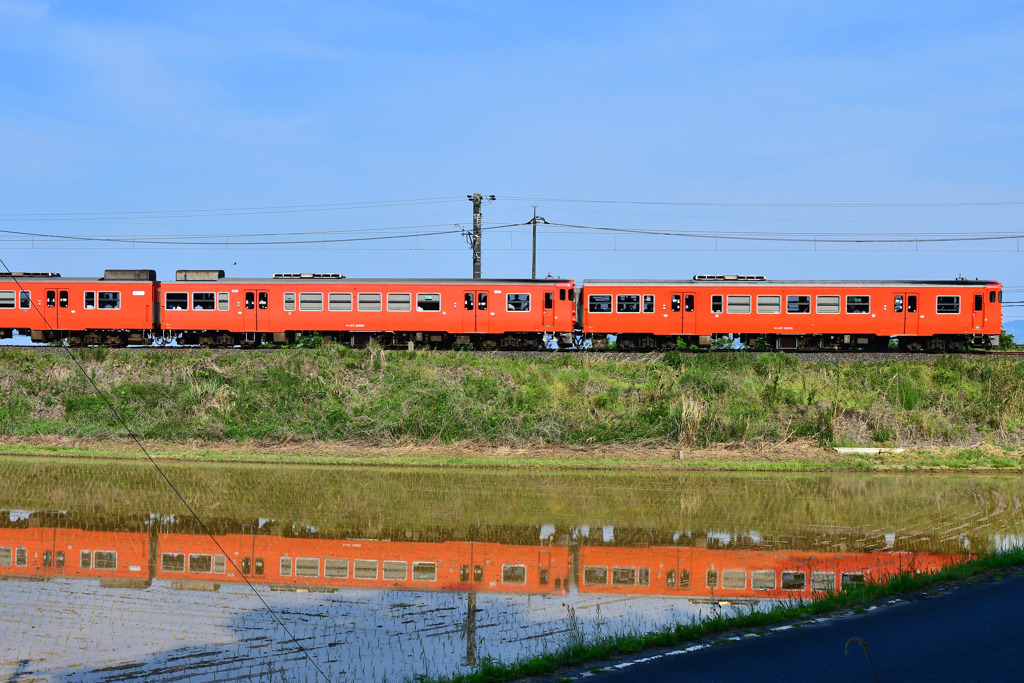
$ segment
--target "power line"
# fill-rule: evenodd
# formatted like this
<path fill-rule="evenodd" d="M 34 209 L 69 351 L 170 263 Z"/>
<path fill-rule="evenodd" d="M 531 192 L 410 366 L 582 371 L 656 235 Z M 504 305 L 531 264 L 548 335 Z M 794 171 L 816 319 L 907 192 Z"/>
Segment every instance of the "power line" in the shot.
<path fill-rule="evenodd" d="M 757 202 L 698 202 L 609 200 L 504 196 L 503 199 L 516 200 L 531 202 L 548 202 L 594 204 L 674 206 L 738 208 L 916 208 L 971 207 L 1024 206 L 1024 201 L 974 201 L 952 202 L 903 202 L 881 203 L 779 203 Z"/>

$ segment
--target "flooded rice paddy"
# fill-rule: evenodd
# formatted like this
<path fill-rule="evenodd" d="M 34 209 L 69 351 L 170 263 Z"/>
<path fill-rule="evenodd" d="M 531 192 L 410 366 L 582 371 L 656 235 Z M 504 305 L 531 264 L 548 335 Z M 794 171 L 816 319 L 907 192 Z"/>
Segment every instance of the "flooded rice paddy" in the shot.
<path fill-rule="evenodd" d="M 132 681 L 137 680 L 394 680 L 467 671 L 485 657 L 509 661 L 601 635 L 651 630 L 713 614 L 729 614 L 786 599 L 806 599 L 906 570 L 929 571 L 977 553 L 1017 545 L 1024 536 L 1024 487 L 1018 477 L 851 474 L 675 474 L 545 473 L 167 464 L 164 470 L 203 522 L 199 524 L 149 463 L 103 463 L 0 459 L 0 677 L 6 680 Z"/>

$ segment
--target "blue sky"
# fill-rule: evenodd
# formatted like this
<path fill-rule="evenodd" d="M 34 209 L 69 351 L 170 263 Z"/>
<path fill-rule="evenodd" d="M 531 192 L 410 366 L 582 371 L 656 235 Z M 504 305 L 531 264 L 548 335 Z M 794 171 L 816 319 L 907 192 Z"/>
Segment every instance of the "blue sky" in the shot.
<path fill-rule="evenodd" d="M 387 234 L 456 230 L 472 223 L 468 192 L 496 194 L 483 215 L 490 227 L 529 220 L 534 203 L 550 223 L 662 231 L 846 234 L 853 233 L 1024 233 L 1024 205 L 940 207 L 742 207 L 558 202 L 543 198 L 734 204 L 848 204 L 1024 201 L 1024 8 L 1018 3 L 876 2 L 662 3 L 287 2 L 0 2 L 0 229 L 75 236 L 227 235 L 218 248 L 57 242 L 0 236 L 0 255 L 11 268 L 91 275 L 107 267 L 151 267 L 170 278 L 177 267 L 223 267 L 234 275 L 264 275 L 277 271 L 339 271 L 351 275 L 469 276 L 470 253 L 458 233 L 383 242 L 328 243 L 329 231 L 396 228 Z M 1024 288 L 1020 254 L 1014 241 L 864 246 L 718 240 L 632 235 L 568 228 L 542 228 L 537 271 L 575 277 L 688 277 L 699 272 L 758 272 L 773 277 L 983 277 Z M 484 276 L 528 276 L 531 262 L 527 229 L 489 229 L 484 244 Z M 347 206 L 159 216 L 132 212 L 330 204 Z M 256 233 L 288 233 L 278 241 L 311 240 L 307 245 L 231 246 Z M 447 197 L 441 202 L 355 208 L 356 203 Z M 12 216 L 114 212 L 109 216 Z"/>

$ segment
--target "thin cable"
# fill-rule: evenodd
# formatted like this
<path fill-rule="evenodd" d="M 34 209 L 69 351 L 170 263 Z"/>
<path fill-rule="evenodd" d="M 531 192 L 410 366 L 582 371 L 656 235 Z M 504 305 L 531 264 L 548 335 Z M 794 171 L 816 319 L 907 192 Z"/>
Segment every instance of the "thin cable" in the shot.
<path fill-rule="evenodd" d="M 986 201 L 964 202 L 909 202 L 887 203 L 755 203 L 733 202 L 680 202 L 658 201 L 632 201 L 581 199 L 502 196 L 504 199 L 540 202 L 582 203 L 597 204 L 632 205 L 677 206 L 740 208 L 911 208 L 934 207 L 970 207 L 993 206 L 1023 206 L 1024 201 Z"/>
<path fill-rule="evenodd" d="M 92 387 L 146 457 L 200 526 L 204 532 L 214 543 L 227 560 L 285 632 L 313 666 L 324 680 L 330 683 L 330 679 L 312 658 L 291 632 L 280 617 L 268 604 L 245 575 L 238 568 L 231 556 L 221 545 L 203 521 L 143 445 L 141 441 L 109 399 L 105 392 L 101 390 L 68 345 L 62 338 L 62 346 Z M 24 289 L 17 278 L 0 257 L 0 265 L 11 275 L 11 279 L 20 291 Z M 41 318 L 49 331 L 56 332 L 36 304 L 32 302 L 32 307 Z"/>

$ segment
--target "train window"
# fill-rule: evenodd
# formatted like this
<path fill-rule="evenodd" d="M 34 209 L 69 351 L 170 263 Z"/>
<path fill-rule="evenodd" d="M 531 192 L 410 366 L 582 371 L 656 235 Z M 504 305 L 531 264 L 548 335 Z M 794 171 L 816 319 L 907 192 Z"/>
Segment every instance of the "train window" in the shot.
<path fill-rule="evenodd" d="M 218 311 L 228 311 L 230 302 L 230 294 L 227 292 L 219 292 L 218 295 Z"/>
<path fill-rule="evenodd" d="M 632 586 L 636 584 L 636 569 L 632 568 L 616 567 L 612 569 L 612 585 L 623 586 Z"/>
<path fill-rule="evenodd" d="M 465 300 L 464 304 L 465 310 L 474 310 L 474 294 L 470 292 L 465 294 Z"/>
<path fill-rule="evenodd" d="M 895 313 L 899 313 L 903 312 L 903 295 L 895 295 L 894 298 L 893 310 Z"/>
<path fill-rule="evenodd" d="M 407 563 L 403 561 L 384 561 L 382 564 L 382 577 L 386 580 L 399 580 L 403 581 L 407 579 L 408 573 Z"/>
<path fill-rule="evenodd" d="M 299 294 L 299 311 L 323 311 L 323 294 L 318 292 L 303 292 Z"/>
<path fill-rule="evenodd" d="M 566 298 L 566 289 L 561 287 L 560 292 L 560 300 L 565 302 Z"/>
<path fill-rule="evenodd" d="M 502 583 L 519 584 L 525 584 L 526 580 L 526 565 L 502 565 Z"/>
<path fill-rule="evenodd" d="M 841 587 L 843 588 L 861 586 L 865 585 L 866 581 L 864 573 L 858 572 L 841 573 Z"/>
<path fill-rule="evenodd" d="M 483 581 L 483 569 L 482 565 L 474 565 L 473 574 L 473 581 L 478 582 Z"/>
<path fill-rule="evenodd" d="M 417 311 L 423 312 L 430 311 L 440 311 L 440 293 L 419 293 L 417 296 Z"/>
<path fill-rule="evenodd" d="M 530 309 L 530 294 L 523 293 L 515 294 L 507 294 L 507 311 L 512 312 L 528 312 Z"/>
<path fill-rule="evenodd" d="M 803 572 L 798 572 L 790 571 L 782 573 L 782 583 L 781 588 L 784 590 L 804 590 L 806 586 L 806 574 Z"/>
<path fill-rule="evenodd" d="M 608 584 L 608 568 L 601 566 L 586 566 L 584 569 L 584 582 L 585 586 L 604 585 Z"/>
<path fill-rule="evenodd" d="M 478 310 L 482 311 L 487 310 L 487 293 L 483 292 L 478 294 Z"/>
<path fill-rule="evenodd" d="M 223 555 L 214 555 L 214 565 L 213 569 L 214 573 L 225 573 L 226 569 L 226 557 Z"/>
<path fill-rule="evenodd" d="M 436 581 L 437 569 L 436 563 L 418 562 L 413 563 L 413 569 L 412 576 L 413 580 L 426 581 Z"/>
<path fill-rule="evenodd" d="M 722 570 L 722 589 L 742 589 L 746 588 L 746 572 L 743 570 Z"/>
<path fill-rule="evenodd" d="M 915 313 L 917 310 L 917 295 L 907 295 L 907 313 Z"/>
<path fill-rule="evenodd" d="M 829 592 L 835 592 L 835 574 L 831 572 L 811 572 L 811 588 L 814 591 Z"/>
<path fill-rule="evenodd" d="M 48 550 L 43 550 L 43 567 L 50 567 L 52 564 L 52 551 Z"/>
<path fill-rule="evenodd" d="M 638 571 L 638 585 L 643 586 L 648 586 L 650 583 L 650 568 L 640 568 Z"/>
<path fill-rule="evenodd" d="M 183 553 L 162 553 L 161 558 L 161 570 L 165 572 L 183 572 L 185 568 L 185 557 Z"/>
<path fill-rule="evenodd" d="M 0 567 L 6 567 L 11 566 L 12 562 L 12 548 L 8 547 L 0 547 Z"/>
<path fill-rule="evenodd" d="M 707 570 L 706 575 L 706 587 L 713 589 L 717 587 L 718 583 L 718 574 L 716 570 L 712 568 Z"/>
<path fill-rule="evenodd" d="M 357 299 L 358 311 L 381 311 L 381 307 L 382 295 L 379 293 L 359 293 Z"/>
<path fill-rule="evenodd" d="M 56 551 L 55 560 L 55 567 L 59 568 L 63 568 L 65 565 L 65 551 L 61 550 L 62 551 Z"/>
<path fill-rule="evenodd" d="M 256 576 L 260 576 L 264 574 L 264 559 L 260 557 L 256 557 L 254 561 L 254 573 Z"/>
<path fill-rule="evenodd" d="M 616 298 L 616 309 L 618 313 L 640 313 L 640 295 L 618 295 Z"/>
<path fill-rule="evenodd" d="M 460 582 L 469 582 L 469 565 L 461 565 L 460 570 Z"/>
<path fill-rule="evenodd" d="M 295 562 L 295 575 L 299 577 L 318 577 L 320 570 L 320 563 L 319 558 L 297 558 Z"/>
<path fill-rule="evenodd" d="M 80 554 L 80 568 L 85 569 L 91 569 L 92 563 L 92 558 L 91 551 L 87 550 L 82 550 Z"/>
<path fill-rule="evenodd" d="M 643 313 L 655 313 L 655 299 L 654 295 L 643 295 Z"/>
<path fill-rule="evenodd" d="M 983 308 L 983 296 L 980 294 L 976 294 L 974 298 L 974 311 L 981 311 Z"/>
<path fill-rule="evenodd" d="M 689 586 L 690 579 L 689 570 L 679 570 L 678 583 L 679 587 L 684 588 Z M 641 574 L 641 580 L 643 580 L 643 576 Z"/>
<path fill-rule="evenodd" d="M 713 295 L 711 298 L 711 312 L 715 314 L 719 314 L 723 312 L 723 295 Z"/>
<path fill-rule="evenodd" d="M 870 297 L 865 295 L 850 295 L 846 297 L 846 312 L 849 314 L 868 314 L 870 311 Z"/>
<path fill-rule="evenodd" d="M 353 577 L 357 579 L 368 579 L 375 580 L 377 577 L 377 562 L 372 560 L 355 560 L 353 563 Z"/>
<path fill-rule="evenodd" d="M 100 291 L 98 294 L 98 309 L 120 309 L 120 292 L 116 291 L 110 291 L 106 292 Z"/>
<path fill-rule="evenodd" d="M 411 293 L 387 293 L 387 311 L 406 312 L 411 311 Z"/>
<path fill-rule="evenodd" d="M 258 299 L 258 307 L 260 310 L 264 310 L 268 309 L 268 292 L 259 292 Z"/>
<path fill-rule="evenodd" d="M 94 568 L 100 570 L 115 570 L 117 567 L 117 553 L 114 551 L 96 551 L 94 554 Z"/>
<path fill-rule="evenodd" d="M 840 314 L 840 297 L 837 295 L 819 295 L 816 299 L 816 311 L 820 314 Z"/>
<path fill-rule="evenodd" d="M 245 307 L 247 310 L 251 310 L 255 309 L 255 296 L 253 292 L 245 292 Z"/>
<path fill-rule="evenodd" d="M 23 547 L 16 548 L 15 557 L 15 565 L 18 566 L 23 567 L 27 566 L 27 548 Z"/>
<path fill-rule="evenodd" d="M 588 298 L 589 302 L 588 307 L 589 312 L 594 313 L 610 313 L 612 304 L 611 303 L 612 299 L 611 295 L 590 295 Z"/>
<path fill-rule="evenodd" d="M 989 303 L 995 303 L 996 301 L 996 293 L 994 290 L 989 292 Z M 28 307 L 23 305 L 23 309 Z M 21 294 L 26 294 L 26 291 Z"/>
<path fill-rule="evenodd" d="M 89 310 L 95 309 L 95 292 L 89 291 L 84 293 L 84 309 Z"/>
<path fill-rule="evenodd" d="M 789 295 L 787 298 L 787 313 L 794 314 L 809 314 L 811 311 L 811 297 L 808 295 Z"/>
<path fill-rule="evenodd" d="M 351 293 L 331 292 L 328 296 L 328 311 L 352 311 L 352 297 Z"/>
<path fill-rule="evenodd" d="M 575 290 L 573 289 L 569 289 L 568 292 L 568 300 L 572 302 L 573 301 L 575 301 Z"/>
<path fill-rule="evenodd" d="M 671 587 L 676 585 L 676 579 L 675 570 L 668 570 L 666 576 L 666 585 Z"/>
<path fill-rule="evenodd" d="M 192 295 L 192 310 L 215 310 L 215 305 L 216 295 L 212 292 L 194 292 Z"/>
<path fill-rule="evenodd" d="M 279 572 L 280 576 L 285 577 L 291 576 L 292 572 L 292 559 L 287 557 L 281 557 L 279 565 Z"/>
<path fill-rule="evenodd" d="M 348 578 L 348 561 L 344 559 L 327 558 L 324 562 L 324 576 L 327 578 Z"/>
<path fill-rule="evenodd" d="M 208 554 L 190 554 L 188 560 L 188 571 L 196 573 L 210 573 L 212 570 L 212 555 Z"/>
<path fill-rule="evenodd" d="M 241 559 L 240 570 L 242 574 L 249 574 L 251 570 L 251 559 L 248 557 L 244 557 Z"/>
<path fill-rule="evenodd" d="M 684 300 L 684 312 L 694 312 L 694 295 L 690 294 L 686 294 Z"/>
<path fill-rule="evenodd" d="M 781 295 L 757 295 L 757 312 L 760 314 L 776 314 L 781 313 Z"/>
<path fill-rule="evenodd" d="M 681 309 L 681 297 L 677 294 L 673 294 L 671 298 L 671 308 L 672 312 L 679 312 Z"/>
<path fill-rule="evenodd" d="M 11 309 L 15 308 L 15 290 L 9 290 L 7 291 L 0 291 L 0 308 L 5 309 Z"/>
<path fill-rule="evenodd" d="M 727 313 L 732 314 L 749 314 L 751 310 L 751 299 L 750 295 L 727 295 Z"/>
<path fill-rule="evenodd" d="M 754 590 L 774 590 L 776 586 L 776 572 L 769 570 L 753 570 L 751 576 L 751 588 Z"/>
<path fill-rule="evenodd" d="M 48 290 L 46 297 L 46 305 L 50 308 L 55 307 L 56 301 L 55 292 L 52 290 Z M 12 297 L 10 305 L 4 307 L 13 308 L 14 305 L 13 300 L 13 291 L 10 293 Z"/>
<path fill-rule="evenodd" d="M 545 568 L 541 568 L 539 571 L 539 583 L 542 585 L 549 585 L 549 570 Z"/>
<path fill-rule="evenodd" d="M 188 306 L 188 293 L 184 292 L 167 292 L 165 295 L 165 310 L 187 310 Z M 86 292 L 86 307 L 89 308 L 89 296 L 93 292 Z"/>
<path fill-rule="evenodd" d="M 960 296 L 937 296 L 937 313 L 942 314 L 958 314 L 960 311 Z"/>
<path fill-rule="evenodd" d="M 31 306 L 31 295 L 30 291 L 26 290 L 20 290 L 20 300 L 19 304 L 21 309 L 29 309 Z M 994 301 L 994 291 L 993 294 L 993 303 Z"/>
<path fill-rule="evenodd" d="M 284 295 L 284 311 L 294 311 L 296 303 L 295 298 L 295 293 L 291 292 L 285 292 Z"/>
<path fill-rule="evenodd" d="M 65 290 L 61 290 L 59 293 L 59 307 L 63 308 L 67 308 L 69 300 L 68 292 Z"/>
<path fill-rule="evenodd" d="M 553 292 L 545 292 L 544 297 L 544 305 L 545 309 L 549 309 L 553 308 Z"/>

